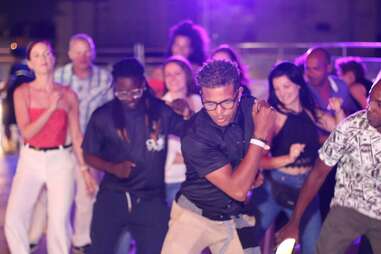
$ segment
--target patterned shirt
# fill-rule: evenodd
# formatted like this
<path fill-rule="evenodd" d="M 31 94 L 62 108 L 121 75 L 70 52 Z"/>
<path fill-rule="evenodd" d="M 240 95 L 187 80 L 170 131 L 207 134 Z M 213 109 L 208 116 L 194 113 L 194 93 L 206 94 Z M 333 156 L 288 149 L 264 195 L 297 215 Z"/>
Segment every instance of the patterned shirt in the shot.
<path fill-rule="evenodd" d="M 84 134 L 84 132 L 91 115 L 97 108 L 113 98 L 113 95 L 111 85 L 111 77 L 110 73 L 106 70 L 98 67 L 94 65 L 92 66 L 91 75 L 87 78 L 83 80 L 74 75 L 72 63 L 70 63 L 58 68 L 55 72 L 55 81 L 64 85 L 69 86 L 75 91 L 78 97 L 79 102 L 80 126 Z"/>
<path fill-rule="evenodd" d="M 332 133 L 319 151 L 320 159 L 325 162 L 328 166 L 333 166 L 338 162 L 336 177 L 336 183 L 334 197 L 331 203 L 331 206 L 337 205 L 352 208 L 365 215 L 376 219 L 381 220 L 381 134 L 373 127 L 368 122 L 366 110 L 362 110 L 350 116 L 337 127 Z"/>

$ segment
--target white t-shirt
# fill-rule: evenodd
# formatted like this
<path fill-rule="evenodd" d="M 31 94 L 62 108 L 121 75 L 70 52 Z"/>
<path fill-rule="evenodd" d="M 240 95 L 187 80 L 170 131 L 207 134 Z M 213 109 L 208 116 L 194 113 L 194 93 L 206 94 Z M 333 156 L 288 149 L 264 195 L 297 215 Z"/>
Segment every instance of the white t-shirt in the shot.
<path fill-rule="evenodd" d="M 176 136 L 170 135 L 168 137 L 168 148 L 165 169 L 165 183 L 179 183 L 184 181 L 185 177 L 186 167 L 184 163 L 175 163 L 176 154 L 181 154 L 181 145 L 180 138 Z M 187 101 L 192 111 L 197 112 L 202 108 L 202 104 L 200 96 L 195 94 L 192 94 L 186 98 L 186 102 Z M 170 93 L 166 93 L 162 98 L 167 104 L 171 103 L 174 100 L 180 98 L 173 98 Z"/>

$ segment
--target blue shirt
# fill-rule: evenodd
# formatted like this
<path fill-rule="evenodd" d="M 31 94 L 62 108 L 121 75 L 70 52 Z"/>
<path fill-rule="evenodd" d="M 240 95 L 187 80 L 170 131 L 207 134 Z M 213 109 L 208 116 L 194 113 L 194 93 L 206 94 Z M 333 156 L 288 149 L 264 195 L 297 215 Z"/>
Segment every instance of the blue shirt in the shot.
<path fill-rule="evenodd" d="M 330 91 L 330 97 L 335 97 L 342 98 L 343 100 L 342 108 L 347 115 L 355 112 L 360 109 L 356 106 L 356 105 L 345 82 L 335 76 L 329 76 L 328 78 L 330 86 L 329 85 Z M 317 90 L 314 86 L 310 85 L 309 86 L 310 90 L 311 90 L 316 101 L 318 106 L 322 109 L 326 110 L 328 105 L 328 103 L 321 99 L 319 94 Z"/>

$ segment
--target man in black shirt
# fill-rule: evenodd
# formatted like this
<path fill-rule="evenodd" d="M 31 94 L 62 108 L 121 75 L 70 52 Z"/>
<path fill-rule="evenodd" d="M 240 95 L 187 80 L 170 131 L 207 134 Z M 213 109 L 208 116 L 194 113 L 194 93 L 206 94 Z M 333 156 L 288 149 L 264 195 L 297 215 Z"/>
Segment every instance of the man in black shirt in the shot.
<path fill-rule="evenodd" d="M 274 114 L 269 106 L 264 102 L 256 102 L 252 96 L 243 97 L 240 85 L 239 72 L 236 66 L 230 62 L 224 61 L 213 61 L 208 63 L 202 68 L 197 77 L 198 83 L 201 87 L 204 108 L 191 118 L 190 122 L 182 141 L 182 151 L 187 169 L 186 180 L 183 184 L 172 207 L 170 226 L 162 251 L 163 254 L 199 253 L 207 246 L 214 253 L 244 253 L 243 249 L 247 247 L 239 240 L 236 228 L 240 227 L 232 218 L 238 217 L 242 212 L 243 204 L 257 174 L 259 162 L 265 150 L 269 148 L 266 142 L 274 121 Z"/>
<path fill-rule="evenodd" d="M 127 229 L 131 233 L 137 244 L 137 253 L 143 253 L 152 254 L 159 253 L 168 227 L 169 212 L 165 202 L 164 167 L 166 155 L 166 140 L 168 134 L 180 134 L 178 130 L 182 130 L 183 118 L 172 111 L 161 101 L 153 97 L 150 93 L 145 79 L 143 66 L 135 59 L 126 59 L 115 64 L 113 68 L 114 91 L 115 99 L 99 108 L 94 112 L 87 127 L 83 143 L 83 149 L 86 162 L 96 169 L 105 171 L 94 207 L 91 229 L 91 243 L 90 254 L 109 254 L 115 252 L 115 247 L 121 232 Z"/>

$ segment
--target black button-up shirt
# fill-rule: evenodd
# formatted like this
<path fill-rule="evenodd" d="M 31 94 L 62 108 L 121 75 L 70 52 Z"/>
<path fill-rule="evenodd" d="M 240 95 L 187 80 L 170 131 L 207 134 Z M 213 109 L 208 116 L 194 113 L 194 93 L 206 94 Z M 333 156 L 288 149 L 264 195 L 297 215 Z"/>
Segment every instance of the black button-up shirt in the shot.
<path fill-rule="evenodd" d="M 234 171 L 247 152 L 249 143 L 253 132 L 252 109 L 254 98 L 250 96 L 246 96 L 241 98 L 239 107 L 232 123 L 225 127 L 221 127 L 215 124 L 204 108 L 199 112 L 190 120 L 189 125 L 182 140 L 182 151 L 187 170 L 186 175 L 186 180 L 182 185 L 179 195 L 182 194 L 202 210 L 203 215 L 208 218 L 218 220 L 227 219 L 233 215 L 237 214 L 241 211 L 242 203 L 238 201 L 234 200 L 217 187 L 207 180 L 205 176 L 227 164 L 231 164 Z"/>
<path fill-rule="evenodd" d="M 129 142 L 123 141 L 117 132 L 112 119 L 112 112 L 113 104 L 117 102 L 114 100 L 98 108 L 92 115 L 87 127 L 82 146 L 84 153 L 95 155 L 106 161 L 114 163 L 119 163 L 128 160 L 136 164 L 128 178 L 122 179 L 110 173 L 106 173 L 102 180 L 100 188 L 106 188 L 110 189 L 130 192 L 138 196 L 147 197 L 161 195 L 164 197 L 164 168 L 167 151 L 167 135 L 170 134 L 180 135 L 183 128 L 184 119 L 175 113 L 161 101 L 156 99 L 152 98 L 156 111 L 159 115 L 160 129 L 159 140 L 164 142 L 161 150 L 157 150 L 150 149 L 149 138 L 149 130 L 145 122 L 145 107 L 141 102 L 136 109 L 132 110 L 125 108 L 124 113 Z"/>

